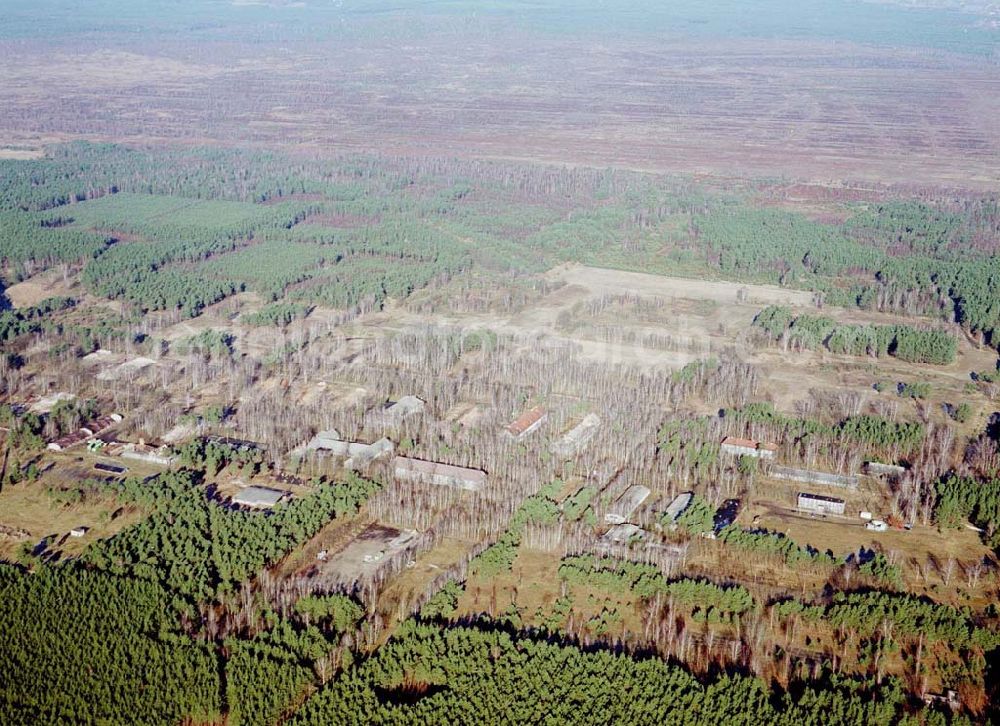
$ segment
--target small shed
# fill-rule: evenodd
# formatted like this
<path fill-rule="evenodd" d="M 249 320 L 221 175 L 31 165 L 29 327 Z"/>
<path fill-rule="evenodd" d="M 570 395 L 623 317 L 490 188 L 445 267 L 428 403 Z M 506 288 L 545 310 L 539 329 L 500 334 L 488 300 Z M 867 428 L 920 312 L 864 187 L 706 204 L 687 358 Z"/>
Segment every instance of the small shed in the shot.
<path fill-rule="evenodd" d="M 127 467 L 103 462 L 97 462 L 93 465 L 95 470 L 111 474 L 119 475 L 127 473 Z"/>
<path fill-rule="evenodd" d="M 71 529 L 69 533 L 71 537 L 80 538 L 84 537 L 86 535 L 90 528 L 85 526 L 79 526 Z"/>

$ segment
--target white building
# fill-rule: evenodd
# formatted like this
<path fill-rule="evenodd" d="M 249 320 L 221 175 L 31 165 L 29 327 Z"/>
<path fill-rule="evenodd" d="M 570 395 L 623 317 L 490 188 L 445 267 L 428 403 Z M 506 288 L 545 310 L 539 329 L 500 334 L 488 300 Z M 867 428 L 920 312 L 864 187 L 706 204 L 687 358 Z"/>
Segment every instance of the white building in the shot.
<path fill-rule="evenodd" d="M 387 438 L 383 438 L 369 445 L 358 445 L 356 449 L 352 448 L 350 457 L 344 463 L 345 468 L 352 470 L 357 470 L 362 469 L 372 462 L 376 460 L 392 454 L 394 450 L 394 443 Z"/>
<path fill-rule="evenodd" d="M 370 413 L 371 417 L 385 425 L 392 426 L 400 426 L 406 419 L 424 412 L 426 404 L 422 399 L 412 395 L 406 395 L 395 401 L 388 402 L 380 409 Z"/>
<path fill-rule="evenodd" d="M 342 439 L 338 431 L 332 429 L 319 432 L 304 446 L 296 449 L 292 454 L 299 454 L 311 451 L 325 451 L 337 456 L 348 457 L 344 464 L 347 469 L 357 470 L 363 468 L 373 461 L 377 459 L 392 453 L 395 445 L 387 438 L 383 438 L 371 444 L 349 441 Z"/>

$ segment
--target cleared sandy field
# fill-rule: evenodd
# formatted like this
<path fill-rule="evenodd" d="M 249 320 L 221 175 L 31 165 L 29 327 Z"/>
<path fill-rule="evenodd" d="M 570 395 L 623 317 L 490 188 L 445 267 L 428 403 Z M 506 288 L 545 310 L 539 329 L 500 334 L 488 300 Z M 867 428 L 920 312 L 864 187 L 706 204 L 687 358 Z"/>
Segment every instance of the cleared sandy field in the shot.
<path fill-rule="evenodd" d="M 70 295 L 72 279 L 68 282 L 58 270 L 49 270 L 6 288 L 5 293 L 14 308 L 22 308 L 36 305 L 47 298 Z"/>
<path fill-rule="evenodd" d="M 660 297 L 672 299 L 712 300 L 721 303 L 738 304 L 737 293 L 744 288 L 748 293 L 744 305 L 760 305 L 780 304 L 798 306 L 809 306 L 812 302 L 811 292 L 764 285 L 750 285 L 734 282 L 701 280 L 591 267 L 579 265 L 563 265 L 551 271 L 545 276 L 550 280 L 583 287 L 592 295 L 610 295 L 633 294 L 645 297 Z"/>

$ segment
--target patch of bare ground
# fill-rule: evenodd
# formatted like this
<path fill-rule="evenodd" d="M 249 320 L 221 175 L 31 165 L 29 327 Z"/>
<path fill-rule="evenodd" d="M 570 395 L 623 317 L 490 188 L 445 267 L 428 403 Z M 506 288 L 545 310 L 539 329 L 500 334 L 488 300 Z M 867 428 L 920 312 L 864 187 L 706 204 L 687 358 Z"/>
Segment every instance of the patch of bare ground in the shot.
<path fill-rule="evenodd" d="M 276 573 L 281 576 L 304 575 L 315 574 L 317 570 L 318 556 L 324 549 L 329 556 L 343 550 L 369 526 L 371 519 L 364 510 L 355 515 L 334 519 L 326 525 L 308 542 L 288 555 L 275 566 Z"/>
<path fill-rule="evenodd" d="M 0 147 L 0 159 L 25 160 L 29 160 L 43 158 L 45 154 L 44 149 L 40 147 L 10 146 Z"/>
<path fill-rule="evenodd" d="M 16 560 L 18 550 L 25 542 L 36 545 L 45 540 L 45 551 L 50 554 L 57 553 L 61 556 L 78 556 L 88 544 L 96 539 L 108 537 L 139 521 L 144 514 L 137 508 L 120 506 L 113 495 L 89 494 L 81 502 L 65 505 L 55 502 L 48 492 L 49 488 L 55 489 L 72 488 L 86 480 L 96 478 L 100 473 L 93 469 L 93 465 L 98 459 L 87 453 L 48 455 L 42 467 L 45 471 L 37 481 L 5 486 L 0 493 L 0 525 L 27 533 L 27 536 L 0 536 L 0 559 Z M 75 527 L 86 527 L 84 537 L 71 537 L 68 532 Z"/>
<path fill-rule="evenodd" d="M 590 295 L 619 295 L 625 293 L 646 297 L 658 297 L 670 299 L 711 300 L 722 303 L 749 305 L 762 305 L 779 304 L 797 306 L 810 306 L 812 301 L 811 292 L 766 285 L 751 285 L 733 282 L 673 277 L 569 264 L 552 269 L 546 276 L 550 281 L 560 281 L 586 289 Z M 745 295 L 738 297 L 741 289 L 745 290 Z"/>
<path fill-rule="evenodd" d="M 46 271 L 6 288 L 5 293 L 14 308 L 23 308 L 35 305 L 48 298 L 62 296 L 72 296 L 77 289 L 76 279 L 65 275 L 59 270 L 54 269 Z"/>
<path fill-rule="evenodd" d="M 139 235 L 119 230 L 107 228 L 91 228 L 91 231 L 106 237 L 116 243 L 127 243 L 144 241 L 144 238 Z"/>
<path fill-rule="evenodd" d="M 460 562 L 469 551 L 472 545 L 464 540 L 445 537 L 430 549 L 417 555 L 412 566 L 405 569 L 392 579 L 378 595 L 377 610 L 390 621 L 402 621 L 412 613 L 415 605 L 426 593 L 427 587 L 444 571 Z"/>

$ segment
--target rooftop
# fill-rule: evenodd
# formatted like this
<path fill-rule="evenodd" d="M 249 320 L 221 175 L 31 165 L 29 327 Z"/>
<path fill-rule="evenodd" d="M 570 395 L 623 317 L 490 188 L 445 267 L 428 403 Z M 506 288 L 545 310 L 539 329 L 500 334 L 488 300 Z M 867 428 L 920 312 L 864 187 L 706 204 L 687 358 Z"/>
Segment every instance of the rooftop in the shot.
<path fill-rule="evenodd" d="M 395 469 L 424 475 L 432 477 L 436 476 L 456 478 L 483 484 L 486 480 L 486 472 L 480 469 L 461 467 L 449 464 L 398 456 L 392 461 Z"/>
<path fill-rule="evenodd" d="M 545 409 L 540 406 L 536 406 L 523 413 L 507 427 L 507 431 L 514 435 L 520 435 L 524 433 L 533 426 L 539 423 L 546 415 Z"/>
<path fill-rule="evenodd" d="M 243 489 L 231 498 L 232 503 L 245 506 L 254 507 L 272 507 L 288 494 L 288 491 L 279 490 L 266 487 L 254 486 L 250 486 Z"/>
<path fill-rule="evenodd" d="M 756 449 L 758 442 L 754 440 L 736 437 L 725 437 L 722 442 L 722 445 L 746 448 Z"/>
<path fill-rule="evenodd" d="M 722 445 L 729 446 L 753 449 L 760 449 L 772 451 L 777 451 L 778 447 L 776 443 L 762 442 L 756 440 L 737 437 L 727 436 L 722 441 Z"/>

